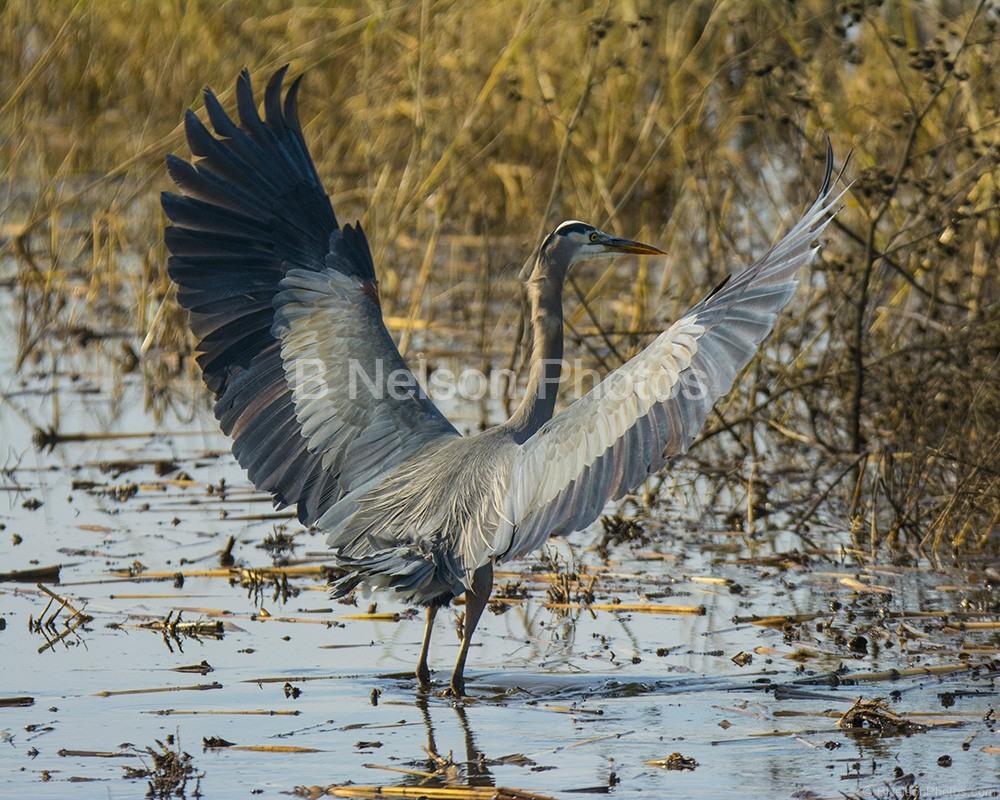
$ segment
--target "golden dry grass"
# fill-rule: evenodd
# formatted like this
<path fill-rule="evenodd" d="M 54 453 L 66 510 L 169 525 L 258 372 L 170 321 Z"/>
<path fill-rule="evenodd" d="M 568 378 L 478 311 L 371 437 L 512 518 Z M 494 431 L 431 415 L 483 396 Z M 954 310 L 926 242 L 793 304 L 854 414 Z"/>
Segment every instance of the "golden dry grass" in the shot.
<path fill-rule="evenodd" d="M 157 196 L 168 184 L 162 165 L 165 152 L 187 153 L 178 123 L 207 83 L 231 106 L 233 79 L 247 65 L 260 84 L 282 63 L 308 74 L 301 99 L 305 132 L 341 220 L 362 219 L 373 241 L 385 310 L 410 331 L 426 318 L 474 331 L 485 352 L 478 366 L 504 367 L 516 352 L 517 272 L 544 230 L 564 218 L 583 218 L 669 249 L 669 270 L 651 263 L 580 269 L 566 308 L 576 349 L 610 367 L 733 266 L 761 252 L 817 189 L 826 130 L 855 185 L 795 309 L 783 318 L 772 346 L 710 423 L 701 450 L 705 458 L 725 458 L 741 481 L 759 464 L 845 460 L 838 482 L 825 477 L 813 490 L 864 546 L 898 542 L 956 545 L 986 542 L 1000 521 L 1000 289 L 996 280 L 1000 231 L 1000 84 L 997 6 L 990 2 L 724 2 L 661 3 L 499 2 L 219 3 L 167 0 L 134 3 L 6 0 L 0 7 L 0 257 L 17 272 L 11 288 L 21 296 L 19 363 L 67 332 L 127 330 L 125 363 L 152 329 L 156 345 L 141 363 L 152 405 L 190 401 L 162 388 L 187 365 L 189 345 L 181 316 L 170 301 Z M 749 432 L 751 423 L 764 433 L 765 451 Z"/>

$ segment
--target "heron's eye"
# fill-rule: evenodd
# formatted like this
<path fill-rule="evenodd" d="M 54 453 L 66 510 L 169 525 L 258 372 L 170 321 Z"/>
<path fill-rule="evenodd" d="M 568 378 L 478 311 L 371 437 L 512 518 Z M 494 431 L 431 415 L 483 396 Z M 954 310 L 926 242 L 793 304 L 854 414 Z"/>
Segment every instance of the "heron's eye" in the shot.
<path fill-rule="evenodd" d="M 592 242 L 595 242 L 599 239 L 598 234 L 595 230 L 595 232 L 591 232 L 589 236 L 589 240 Z"/>

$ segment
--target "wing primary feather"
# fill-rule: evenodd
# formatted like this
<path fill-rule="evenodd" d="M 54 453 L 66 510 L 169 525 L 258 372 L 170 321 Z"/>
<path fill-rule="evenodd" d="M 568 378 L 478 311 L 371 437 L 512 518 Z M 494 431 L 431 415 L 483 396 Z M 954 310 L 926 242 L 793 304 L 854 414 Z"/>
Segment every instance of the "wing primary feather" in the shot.
<path fill-rule="evenodd" d="M 211 124 L 217 135 L 232 139 L 238 138 L 243 134 L 226 113 L 211 88 L 206 87 L 203 93 L 203 101 Z"/>
<path fill-rule="evenodd" d="M 287 64 L 277 70 L 268 81 L 265 91 L 265 117 L 278 139 L 286 138 L 287 132 L 282 111 L 281 90 L 284 79 L 288 69 Z"/>

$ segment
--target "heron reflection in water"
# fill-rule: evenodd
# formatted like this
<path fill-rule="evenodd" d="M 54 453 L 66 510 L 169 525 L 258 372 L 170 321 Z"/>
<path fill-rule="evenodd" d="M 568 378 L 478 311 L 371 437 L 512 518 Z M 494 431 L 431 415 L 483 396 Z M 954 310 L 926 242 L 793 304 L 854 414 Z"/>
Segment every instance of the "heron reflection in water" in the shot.
<path fill-rule="evenodd" d="M 184 121 L 194 163 L 169 155 L 166 165 L 180 192 L 163 194 L 170 276 L 177 284 L 179 302 L 189 313 L 204 381 L 215 397 L 215 414 L 252 482 L 281 505 L 295 505 L 300 522 L 327 532 L 332 562 L 346 571 L 332 590 L 342 596 L 359 585 L 388 590 L 427 609 L 426 629 L 415 674 L 423 686 L 429 684 L 428 648 L 436 612 L 464 594 L 465 624 L 449 688 L 464 696 L 464 668 L 473 633 L 491 594 L 494 565 L 525 556 L 553 537 L 583 529 L 595 520 L 608 502 L 621 498 L 689 448 L 716 400 L 727 393 L 795 292 L 796 274 L 817 253 L 816 238 L 831 218 L 838 199 L 831 194 L 832 154 L 828 144 L 826 172 L 817 201 L 763 258 L 725 281 L 590 392 L 554 415 L 563 351 L 562 291 L 568 272 L 577 262 L 625 254 L 657 256 L 662 250 L 574 221 L 563 222 L 541 241 L 526 283 L 527 317 L 533 335 L 525 397 L 507 422 L 475 435 L 462 436 L 434 405 L 411 374 L 382 320 L 376 274 L 367 239 L 359 224 L 340 226 L 308 152 L 296 109 L 301 77 L 283 94 L 284 68 L 266 85 L 261 118 L 246 70 L 236 80 L 237 124 L 208 89 L 203 98 L 213 133 L 189 110 Z M 350 380 L 361 373 L 374 383 Z"/>

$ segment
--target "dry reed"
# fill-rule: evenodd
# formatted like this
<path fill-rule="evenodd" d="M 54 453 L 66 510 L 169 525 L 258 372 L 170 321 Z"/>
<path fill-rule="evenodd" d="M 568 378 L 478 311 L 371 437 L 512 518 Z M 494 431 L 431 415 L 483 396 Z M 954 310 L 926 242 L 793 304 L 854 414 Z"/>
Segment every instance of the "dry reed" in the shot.
<path fill-rule="evenodd" d="M 825 129 L 841 157 L 853 152 L 846 176 L 854 187 L 794 308 L 731 397 L 721 401 L 693 457 L 728 465 L 715 479 L 738 488 L 733 512 L 757 523 L 769 472 L 788 464 L 849 463 L 777 491 L 804 510 L 800 530 L 818 515 L 853 531 L 855 549 L 976 546 L 988 543 L 1000 520 L 1000 123 L 998 17 L 991 4 L 808 0 L 794 4 L 700 1 L 640 7 L 523 0 L 470 7 L 459 3 L 310 5 L 278 0 L 243 6 L 173 0 L 137 3 L 126 16 L 114 3 L 10 0 L 0 9 L 0 62 L 7 80 L 0 94 L 0 274 L 17 298 L 19 367 L 55 363 L 68 348 L 95 347 L 120 375 L 139 368 L 151 408 L 189 410 L 205 400 L 193 377 L 189 339 L 166 277 L 157 191 L 169 188 L 161 160 L 168 150 L 187 154 L 178 122 L 208 83 L 231 105 L 233 77 L 248 65 L 259 83 L 283 62 L 308 75 L 302 96 L 304 130 L 341 219 L 361 218 L 372 238 L 386 316 L 398 320 L 409 352 L 434 346 L 434 328 L 478 330 L 479 365 L 491 369 L 517 363 L 514 331 L 519 317 L 517 274 L 543 229 L 566 217 L 583 218 L 669 249 L 668 267 L 617 262 L 602 272 L 584 266 L 566 303 L 572 348 L 610 368 L 728 271 L 762 252 L 817 188 Z"/>

